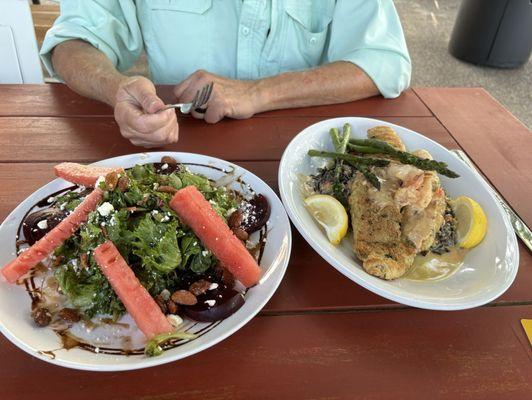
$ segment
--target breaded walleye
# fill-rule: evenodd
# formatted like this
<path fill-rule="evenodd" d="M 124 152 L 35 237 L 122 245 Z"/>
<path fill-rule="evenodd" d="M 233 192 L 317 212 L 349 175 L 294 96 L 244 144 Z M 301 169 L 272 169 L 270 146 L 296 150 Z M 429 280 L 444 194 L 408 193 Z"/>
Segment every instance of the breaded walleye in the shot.
<path fill-rule="evenodd" d="M 413 264 L 414 258 L 418 253 L 429 249 L 433 243 L 436 234 L 442 225 L 446 202 L 444 193 L 440 186 L 439 179 L 436 173 L 431 171 L 423 171 L 411 165 L 406 165 L 392 160 L 387 167 L 375 168 L 374 171 L 381 181 L 381 189 L 377 190 L 359 172 L 351 184 L 351 193 L 349 201 L 354 238 L 354 251 L 363 262 L 364 269 L 372 275 L 388 280 L 398 278 L 405 274 Z M 390 127 L 376 127 L 368 130 L 368 137 L 384 141 L 401 151 L 405 151 L 405 146 L 396 133 Z M 430 154 L 423 150 L 413 153 L 421 157 L 430 158 Z"/>

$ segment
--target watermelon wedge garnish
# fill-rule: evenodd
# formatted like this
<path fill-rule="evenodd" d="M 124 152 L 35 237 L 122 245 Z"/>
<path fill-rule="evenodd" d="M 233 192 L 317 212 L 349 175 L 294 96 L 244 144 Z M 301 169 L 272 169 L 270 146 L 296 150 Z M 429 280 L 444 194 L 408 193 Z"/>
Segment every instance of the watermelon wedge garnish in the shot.
<path fill-rule="evenodd" d="M 177 191 L 170 202 L 170 206 L 178 215 L 183 222 L 191 228 L 207 249 L 209 249 L 227 270 L 247 288 L 257 283 L 261 275 L 260 268 L 255 260 L 239 239 L 235 236 L 226 223 L 218 214 L 195 186 L 189 186 Z"/>
<path fill-rule="evenodd" d="M 94 186 L 100 177 L 104 177 L 111 172 L 124 173 L 124 169 L 120 167 L 105 167 L 89 166 L 81 164 L 69 162 L 64 162 L 54 166 L 54 171 L 57 176 L 75 184 L 86 186 Z"/>
<path fill-rule="evenodd" d="M 37 242 L 23 252 L 14 260 L 5 266 L 1 271 L 5 278 L 11 283 L 15 282 L 32 268 L 48 256 L 66 240 L 71 237 L 80 226 L 87 221 L 89 213 L 96 209 L 103 196 L 103 191 L 97 187 L 77 206 L 73 212 L 69 215 Z"/>
<path fill-rule="evenodd" d="M 157 335 L 170 332 L 174 330 L 157 304 L 140 282 L 119 252 L 115 245 L 111 241 L 107 241 L 94 249 L 94 257 L 103 274 L 104 274 L 129 313 L 135 321 L 138 327 L 149 340 Z"/>

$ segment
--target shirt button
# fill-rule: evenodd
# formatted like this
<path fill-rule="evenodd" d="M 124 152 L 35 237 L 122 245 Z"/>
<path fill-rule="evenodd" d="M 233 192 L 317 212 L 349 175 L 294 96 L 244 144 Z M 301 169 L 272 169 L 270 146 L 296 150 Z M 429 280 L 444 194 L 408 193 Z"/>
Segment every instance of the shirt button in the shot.
<path fill-rule="evenodd" d="M 249 28 L 244 26 L 241 31 L 244 36 L 245 36 L 249 35 L 250 31 L 250 29 Z"/>
<path fill-rule="evenodd" d="M 309 39 L 311 45 L 315 45 L 317 42 L 317 41 L 316 37 L 311 37 L 310 40 Z"/>

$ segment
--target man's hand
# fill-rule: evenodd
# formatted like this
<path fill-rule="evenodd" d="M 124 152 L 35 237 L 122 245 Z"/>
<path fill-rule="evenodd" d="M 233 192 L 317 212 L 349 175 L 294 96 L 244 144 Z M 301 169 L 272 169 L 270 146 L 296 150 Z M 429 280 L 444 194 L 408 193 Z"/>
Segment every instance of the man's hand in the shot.
<path fill-rule="evenodd" d="M 171 109 L 157 113 L 156 112 L 164 107 L 164 103 L 156 94 L 156 90 L 154 84 L 146 78 L 138 76 L 128 78 L 121 82 L 116 93 L 116 100 L 114 106 L 114 115 L 116 120 L 119 125 L 122 136 L 130 140 L 134 145 L 146 147 L 156 147 L 161 146 L 178 141 L 178 133 L 179 131 L 175 111 Z"/>
<path fill-rule="evenodd" d="M 251 81 L 228 79 L 202 70 L 198 70 L 192 74 L 174 88 L 174 93 L 180 103 L 185 103 L 192 102 L 197 92 L 204 86 L 211 82 L 214 82 L 213 90 L 206 106 L 208 110 L 203 114 L 192 111 L 192 115 L 197 118 L 203 119 L 209 123 L 215 123 L 226 117 L 238 119 L 243 119 L 248 118 L 261 111 L 260 107 L 261 101 L 258 88 L 258 81 Z"/>

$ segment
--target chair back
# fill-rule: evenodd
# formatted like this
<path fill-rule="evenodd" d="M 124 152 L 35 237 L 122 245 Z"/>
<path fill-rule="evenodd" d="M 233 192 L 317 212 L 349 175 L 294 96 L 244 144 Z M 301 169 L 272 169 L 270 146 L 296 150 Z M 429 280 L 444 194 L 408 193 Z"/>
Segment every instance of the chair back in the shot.
<path fill-rule="evenodd" d="M 43 73 L 38 53 L 38 49 L 28 0 L 0 0 L 0 84 L 18 84 L 25 83 L 38 84 L 43 83 Z"/>

